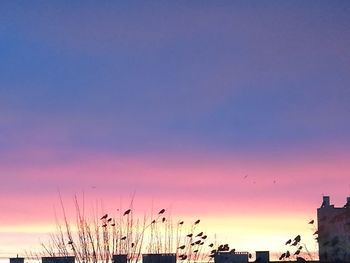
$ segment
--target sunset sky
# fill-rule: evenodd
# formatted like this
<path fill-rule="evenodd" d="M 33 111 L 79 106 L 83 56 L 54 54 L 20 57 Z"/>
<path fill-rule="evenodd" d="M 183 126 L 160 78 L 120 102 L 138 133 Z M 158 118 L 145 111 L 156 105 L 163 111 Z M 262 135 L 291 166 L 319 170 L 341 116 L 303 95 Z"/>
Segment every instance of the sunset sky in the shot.
<path fill-rule="evenodd" d="M 140 215 L 165 207 L 174 217 L 194 220 L 200 218 L 206 231 L 239 250 L 248 251 L 261 250 L 282 251 L 286 240 L 300 233 L 311 251 L 317 249 L 312 237 L 313 229 L 307 223 L 314 218 L 324 195 L 330 195 L 332 203 L 342 207 L 350 193 L 350 15 L 350 1 L 79 1 L 0 1 L 0 257 L 13 256 L 38 247 L 55 225 L 55 211 L 59 206 L 59 191 L 68 209 L 72 205 L 73 195 L 84 196 L 87 208 L 98 201 L 102 212 L 116 213 L 121 204 L 126 208 L 134 194 L 135 209 Z"/>

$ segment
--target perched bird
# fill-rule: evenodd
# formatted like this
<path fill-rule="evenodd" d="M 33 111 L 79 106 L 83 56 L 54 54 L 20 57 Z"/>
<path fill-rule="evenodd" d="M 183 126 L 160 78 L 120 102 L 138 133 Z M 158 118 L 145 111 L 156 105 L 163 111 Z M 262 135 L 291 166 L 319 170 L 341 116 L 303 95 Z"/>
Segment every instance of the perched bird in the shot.
<path fill-rule="evenodd" d="M 195 244 L 199 244 L 203 241 L 199 240 L 195 242 Z"/>
<path fill-rule="evenodd" d="M 178 247 L 178 249 L 184 249 L 185 247 L 185 245 L 181 245 L 183 246 Z"/>
<path fill-rule="evenodd" d="M 200 223 L 200 222 L 199 218 L 198 220 L 194 222 L 195 225 Z"/>
<path fill-rule="evenodd" d="M 186 236 L 190 238 L 194 235 L 192 233 L 191 233 Z"/>
<path fill-rule="evenodd" d="M 126 210 L 123 215 L 123 216 L 128 215 L 131 211 L 131 209 Z"/>
<path fill-rule="evenodd" d="M 290 244 L 292 241 L 290 238 L 285 244 L 286 245 Z"/>
<path fill-rule="evenodd" d="M 159 215 L 164 213 L 165 211 L 165 209 L 161 209 L 158 214 L 159 214 Z"/>
<path fill-rule="evenodd" d="M 107 227 L 107 224 L 103 224 L 102 227 Z"/>
<path fill-rule="evenodd" d="M 218 251 L 215 249 L 211 251 L 211 254 L 214 254 Z"/>
<path fill-rule="evenodd" d="M 108 214 L 106 214 L 99 219 L 101 220 L 106 219 L 108 216 Z"/>
<path fill-rule="evenodd" d="M 132 242 L 131 245 L 132 249 L 135 245 L 135 243 Z"/>
<path fill-rule="evenodd" d="M 299 255 L 301 251 L 299 249 L 293 254 L 295 255 Z"/>
<path fill-rule="evenodd" d="M 197 249 L 193 251 L 193 253 L 197 253 L 198 251 L 198 249 Z"/>
<path fill-rule="evenodd" d="M 301 250 L 303 247 L 304 246 L 299 246 L 298 250 Z"/>
<path fill-rule="evenodd" d="M 213 247 L 215 245 L 212 243 L 208 245 L 210 246 L 208 247 Z"/>
<path fill-rule="evenodd" d="M 72 245 L 73 243 L 72 239 L 71 241 L 70 239 L 67 244 Z"/>
<path fill-rule="evenodd" d="M 162 219 L 163 224 L 166 220 L 166 218 L 164 216 Z"/>
<path fill-rule="evenodd" d="M 181 221 L 177 224 L 182 225 L 184 224 L 184 221 Z"/>
<path fill-rule="evenodd" d="M 150 223 L 152 224 L 156 223 L 156 220 L 154 220 Z"/>
<path fill-rule="evenodd" d="M 126 240 L 126 238 L 128 237 L 124 236 L 120 239 L 122 240 Z"/>
<path fill-rule="evenodd" d="M 199 243 L 199 245 L 203 245 L 205 243 L 203 241 Z"/>
<path fill-rule="evenodd" d="M 199 237 L 203 235 L 203 232 L 201 232 L 197 234 L 196 237 Z"/>
<path fill-rule="evenodd" d="M 312 220 L 307 224 L 314 224 L 314 220 Z"/>
<path fill-rule="evenodd" d="M 235 249 L 231 249 L 230 252 L 231 253 L 235 253 Z"/>
<path fill-rule="evenodd" d="M 182 255 L 180 256 L 181 260 L 186 260 L 187 259 L 187 255 Z"/>
<path fill-rule="evenodd" d="M 112 220 L 112 218 L 110 218 L 106 221 L 109 222 L 113 221 Z"/>
<path fill-rule="evenodd" d="M 201 239 L 206 239 L 207 237 L 207 235 L 205 235 L 201 237 L 203 238 Z"/>
<path fill-rule="evenodd" d="M 112 223 L 111 226 L 115 226 L 115 223 Z"/>

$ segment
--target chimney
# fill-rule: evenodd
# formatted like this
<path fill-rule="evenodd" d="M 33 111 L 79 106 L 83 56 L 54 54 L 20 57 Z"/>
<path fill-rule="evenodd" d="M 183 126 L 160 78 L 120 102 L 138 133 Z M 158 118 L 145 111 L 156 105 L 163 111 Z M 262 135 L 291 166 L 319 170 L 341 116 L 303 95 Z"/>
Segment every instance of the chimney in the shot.
<path fill-rule="evenodd" d="M 330 197 L 328 196 L 323 196 L 323 201 L 321 207 L 325 207 L 330 206 Z"/>

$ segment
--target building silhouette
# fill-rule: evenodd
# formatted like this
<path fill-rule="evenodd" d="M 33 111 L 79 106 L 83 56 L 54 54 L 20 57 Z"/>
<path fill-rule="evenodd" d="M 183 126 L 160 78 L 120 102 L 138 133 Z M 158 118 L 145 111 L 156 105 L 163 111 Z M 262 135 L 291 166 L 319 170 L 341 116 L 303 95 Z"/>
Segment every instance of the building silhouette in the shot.
<path fill-rule="evenodd" d="M 324 196 L 323 201 L 321 207 L 317 209 L 318 233 L 319 254 L 319 258 L 320 262 L 350 262 L 350 197 L 347 197 L 346 204 L 342 207 L 336 207 L 330 204 L 330 196 Z"/>

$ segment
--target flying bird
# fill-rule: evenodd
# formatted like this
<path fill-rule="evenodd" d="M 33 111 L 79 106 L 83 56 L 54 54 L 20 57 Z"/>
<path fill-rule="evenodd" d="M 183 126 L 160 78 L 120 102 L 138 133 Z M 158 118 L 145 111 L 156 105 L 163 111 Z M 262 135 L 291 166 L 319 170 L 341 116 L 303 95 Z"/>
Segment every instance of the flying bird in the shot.
<path fill-rule="evenodd" d="M 184 249 L 185 247 L 185 245 L 181 245 L 183 246 L 178 247 L 178 249 Z"/>
<path fill-rule="evenodd" d="M 203 232 L 201 232 L 197 234 L 196 237 L 199 237 L 203 235 Z"/>
<path fill-rule="evenodd" d="M 198 252 L 198 248 L 197 250 L 194 250 L 193 253 L 197 253 Z"/>
<path fill-rule="evenodd" d="M 113 221 L 112 220 L 112 218 L 110 218 L 106 221 L 109 222 Z"/>
<path fill-rule="evenodd" d="M 205 235 L 201 237 L 203 238 L 201 239 L 206 239 L 207 237 L 207 235 Z"/>
<path fill-rule="evenodd" d="M 281 259 L 285 258 L 285 253 L 281 254 L 281 256 L 279 258 L 279 260 L 283 260 Z"/>
<path fill-rule="evenodd" d="M 184 224 L 184 221 L 181 221 L 177 224 L 182 225 Z"/>
<path fill-rule="evenodd" d="M 199 218 L 198 220 L 194 222 L 195 225 L 200 223 L 200 222 Z"/>
<path fill-rule="evenodd" d="M 301 251 L 299 249 L 293 254 L 295 255 L 299 255 Z"/>
<path fill-rule="evenodd" d="M 300 242 L 301 241 L 301 237 L 302 236 L 298 235 L 293 239 L 297 242 Z"/>
<path fill-rule="evenodd" d="M 164 213 L 165 211 L 165 209 L 161 209 L 158 214 L 159 214 L 159 215 Z"/>
<path fill-rule="evenodd" d="M 187 237 L 191 238 L 193 236 L 192 232 L 191 234 L 188 234 Z"/>
<path fill-rule="evenodd" d="M 285 244 L 286 245 L 290 244 L 292 241 L 290 238 Z"/>
<path fill-rule="evenodd" d="M 131 209 L 126 210 L 123 215 L 123 216 L 128 215 L 131 211 Z"/>
<path fill-rule="evenodd" d="M 101 220 L 106 219 L 108 216 L 108 214 L 106 214 L 99 219 Z"/>
<path fill-rule="evenodd" d="M 291 245 L 291 246 L 295 246 L 298 245 L 299 242 L 295 240 Z"/>

